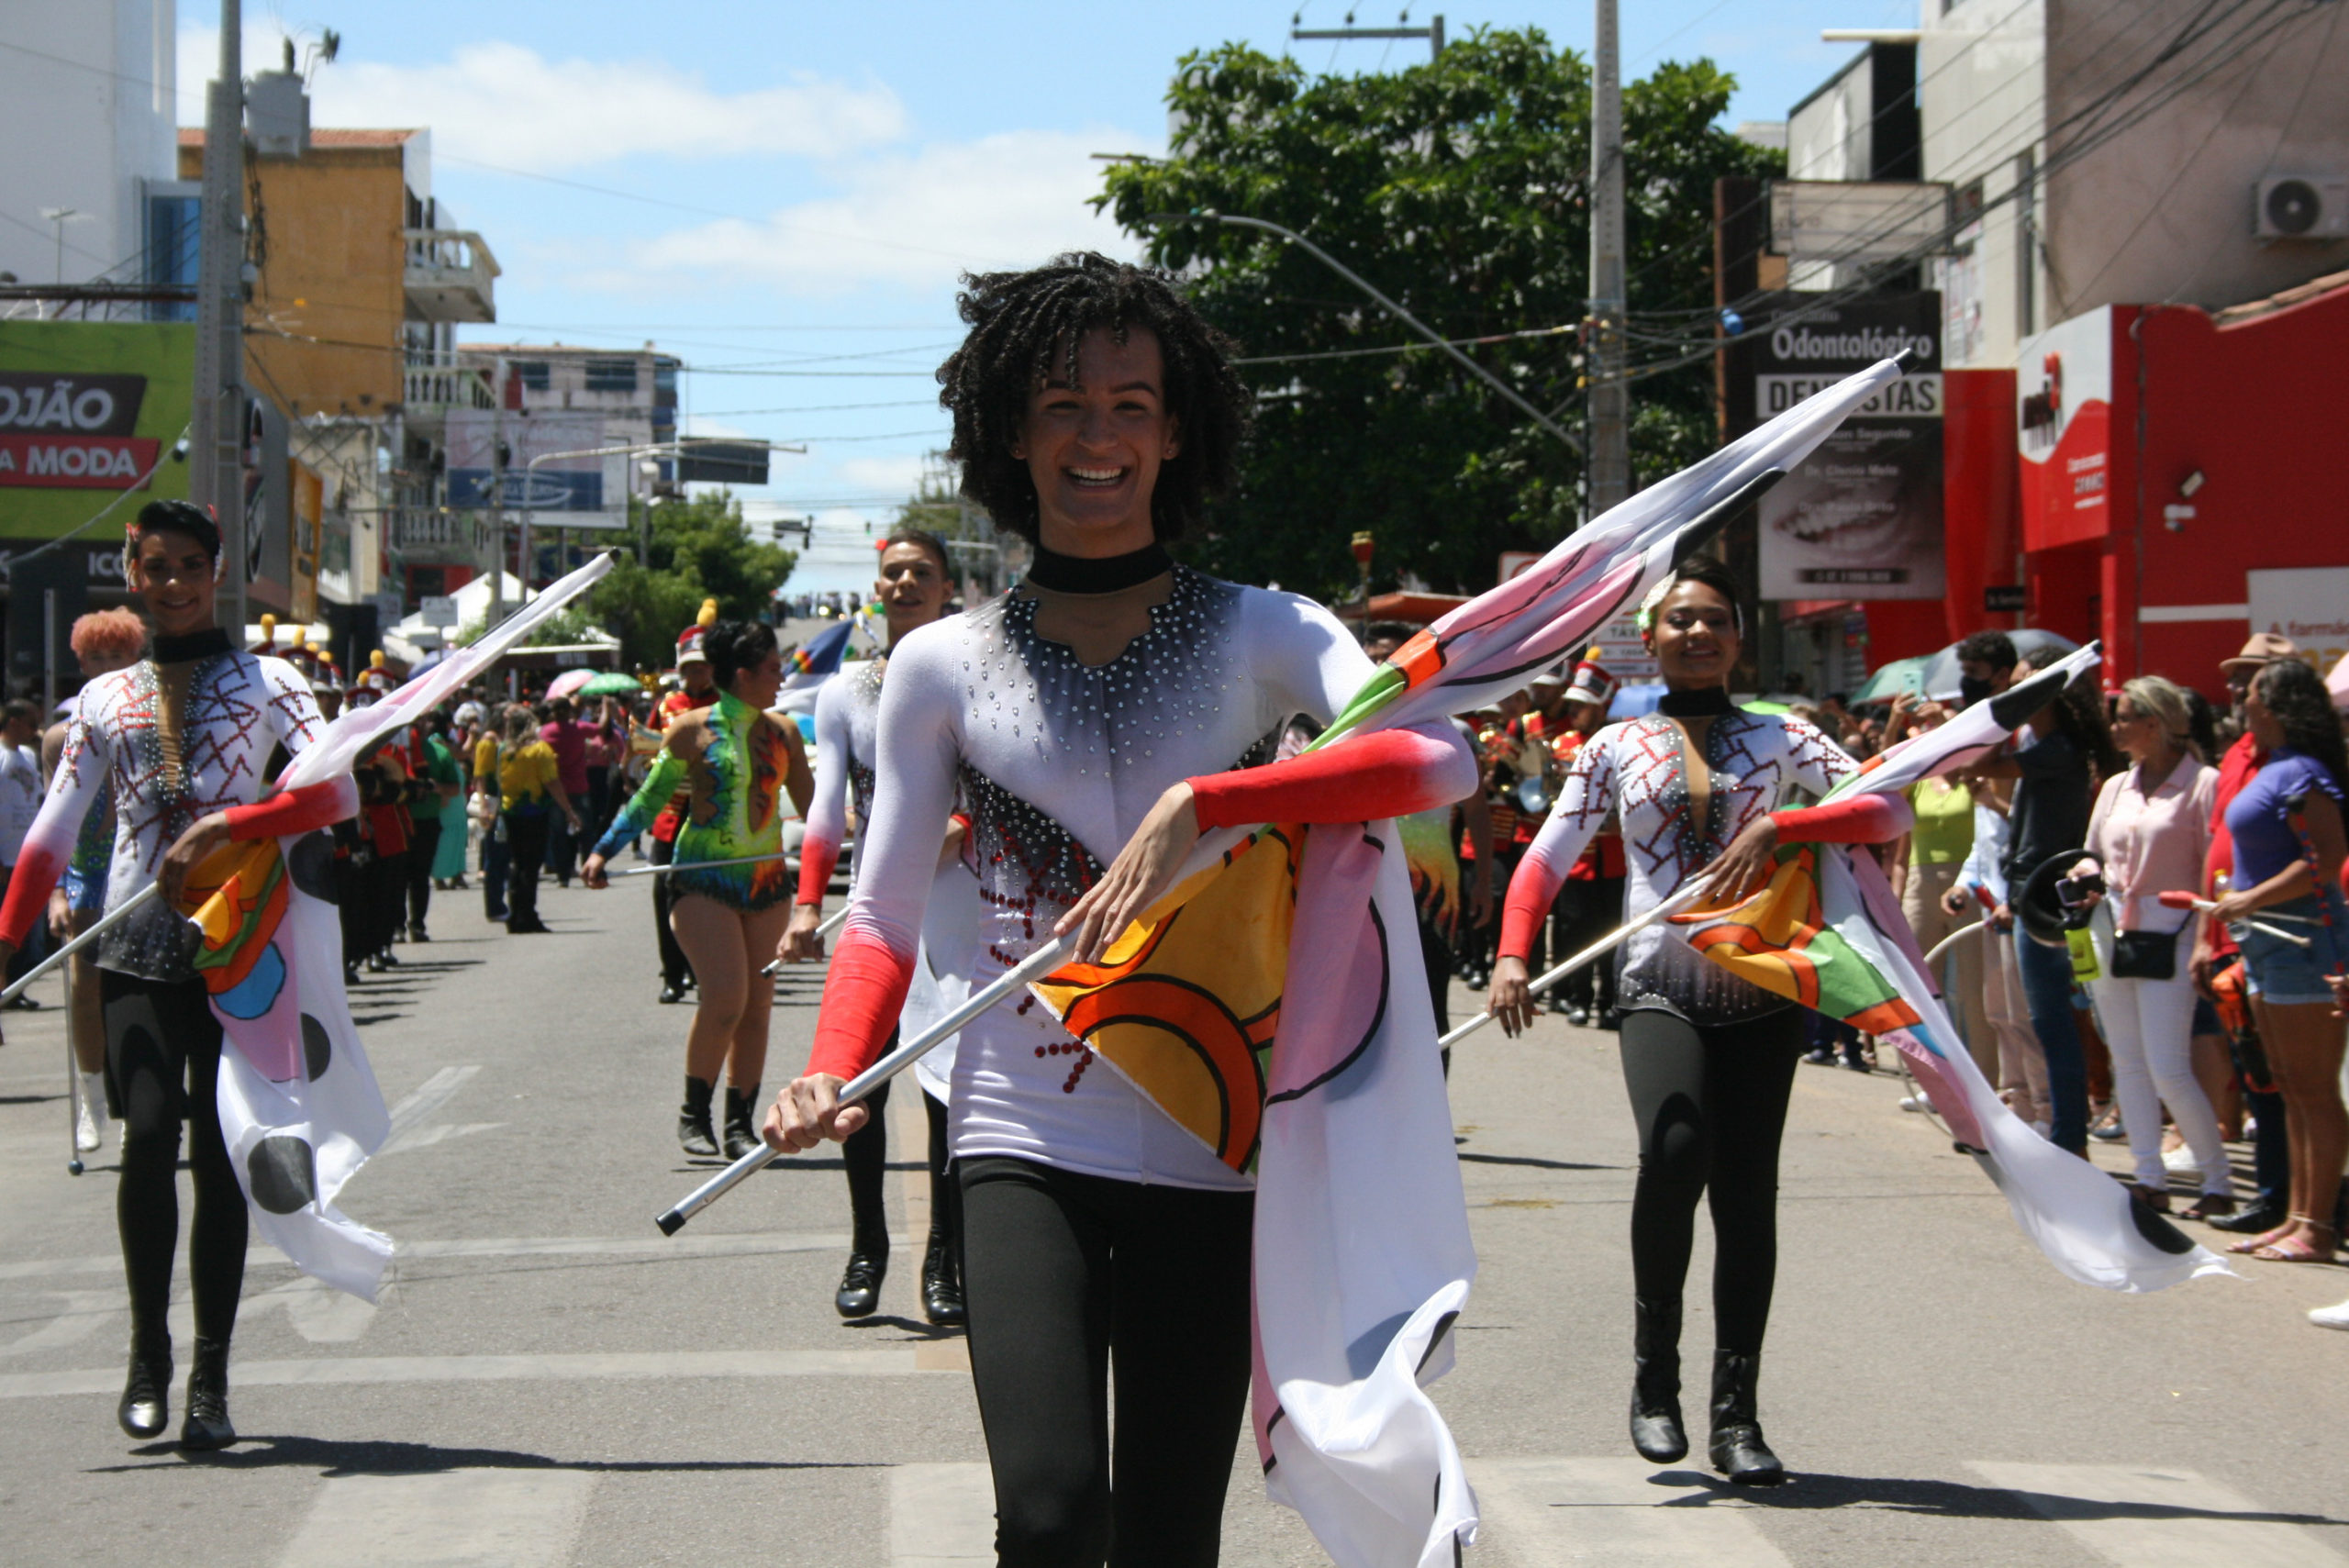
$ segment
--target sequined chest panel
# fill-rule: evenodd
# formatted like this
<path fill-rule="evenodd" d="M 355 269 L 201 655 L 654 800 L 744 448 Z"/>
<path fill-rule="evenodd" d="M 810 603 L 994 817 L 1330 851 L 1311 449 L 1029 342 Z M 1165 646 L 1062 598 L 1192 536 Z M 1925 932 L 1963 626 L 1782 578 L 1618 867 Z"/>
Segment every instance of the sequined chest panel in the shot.
<path fill-rule="evenodd" d="M 871 821 L 878 751 L 878 711 L 885 669 L 885 661 L 875 659 L 854 666 L 839 678 L 847 683 L 844 694 L 847 704 L 847 771 L 851 808 L 861 833 Z"/>

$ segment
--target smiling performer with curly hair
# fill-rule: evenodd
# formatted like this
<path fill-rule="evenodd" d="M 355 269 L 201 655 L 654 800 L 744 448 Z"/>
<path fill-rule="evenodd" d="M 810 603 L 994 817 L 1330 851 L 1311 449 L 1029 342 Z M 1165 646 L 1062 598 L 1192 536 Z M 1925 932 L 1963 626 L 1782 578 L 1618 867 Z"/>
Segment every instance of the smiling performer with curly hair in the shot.
<path fill-rule="evenodd" d="M 1030 272 L 967 277 L 959 306 L 971 332 L 940 373 L 965 492 L 1038 548 L 1026 582 L 995 602 L 915 630 L 893 652 L 879 714 L 874 814 L 806 1073 L 785 1089 L 765 1124 L 769 1142 L 794 1151 L 854 1132 L 869 1111 L 837 1099 L 843 1084 L 877 1058 L 899 1019 L 949 814 L 959 801 L 987 915 L 963 973 L 1002 973 L 1059 930 L 1089 962 L 1159 895 L 1205 829 L 1271 822 L 1363 822 L 1456 800 L 1475 785 L 1474 758 L 1448 723 L 1393 729 L 1274 768 L 1244 768 L 1295 715 L 1328 723 L 1372 674 L 1371 663 L 1334 617 L 1299 596 L 1226 584 L 1174 563 L 1165 549 L 1230 482 L 1250 404 L 1222 340 L 1161 272 L 1076 253 Z M 1213 1563 L 1249 1374 L 1252 1176 L 1234 1169 L 1030 1000 L 996 1006 L 962 1029 L 952 1091 L 952 1151 L 963 1178 L 965 1282 L 973 1372 L 995 1477 L 999 1562 L 1025 1566 L 1132 1562 Z M 1107 1392 L 1113 1358 L 1119 1396 L 1113 1437 Z"/>

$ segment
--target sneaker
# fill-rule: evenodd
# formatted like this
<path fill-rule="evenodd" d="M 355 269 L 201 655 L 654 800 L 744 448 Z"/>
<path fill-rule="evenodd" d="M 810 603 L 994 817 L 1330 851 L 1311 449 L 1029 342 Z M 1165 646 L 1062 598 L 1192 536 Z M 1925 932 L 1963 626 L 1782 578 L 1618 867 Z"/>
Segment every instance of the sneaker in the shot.
<path fill-rule="evenodd" d="M 103 1141 L 102 1113 L 98 1107 L 103 1102 L 103 1087 L 98 1074 L 83 1074 L 81 1098 L 76 1119 L 74 1143 L 77 1151 L 86 1153 L 100 1150 Z"/>
<path fill-rule="evenodd" d="M 2308 1314 L 2309 1319 L 2317 1326 L 2330 1329 L 2349 1330 L 2349 1299 L 2333 1306 L 2311 1309 Z"/>
<path fill-rule="evenodd" d="M 2102 1141 L 2119 1141 L 2126 1139 L 2127 1133 L 2121 1111 L 2116 1104 L 2106 1107 L 2093 1118 L 2088 1136 Z"/>
<path fill-rule="evenodd" d="M 501 908 L 496 910 L 487 912 L 485 917 L 489 921 L 493 923 L 504 923 L 511 917 L 508 910 Z"/>
<path fill-rule="evenodd" d="M 1577 1006 L 1570 1008 L 1566 1015 L 1569 1022 L 1573 1027 L 1581 1028 L 1588 1027 L 1590 1020 L 1590 1012 L 1588 1008 Z"/>
<path fill-rule="evenodd" d="M 1898 1103 L 1901 1111 L 1930 1115 L 1933 1108 L 1927 1094 L 1920 1089 L 1918 1093 L 1903 1097 Z"/>
<path fill-rule="evenodd" d="M 2189 1148 L 2182 1146 L 2176 1149 L 2165 1151 L 2161 1157 L 2165 1171 L 2173 1173 L 2199 1173 L 2199 1163 Z"/>
<path fill-rule="evenodd" d="M 1835 1060 L 1835 1053 L 1831 1049 L 1822 1047 L 1805 1053 L 1801 1061 L 1807 1063 L 1816 1065 L 1832 1065 Z"/>

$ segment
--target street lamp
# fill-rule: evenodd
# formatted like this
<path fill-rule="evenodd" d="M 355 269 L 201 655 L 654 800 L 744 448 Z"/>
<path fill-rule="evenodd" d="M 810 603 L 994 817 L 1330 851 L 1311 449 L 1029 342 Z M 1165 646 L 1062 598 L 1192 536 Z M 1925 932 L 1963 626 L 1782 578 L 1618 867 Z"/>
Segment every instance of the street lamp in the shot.
<path fill-rule="evenodd" d="M 1211 208 L 1197 208 L 1186 213 L 1149 214 L 1143 221 L 1154 227 L 1190 221 L 1205 221 L 1264 230 L 1296 244 L 1363 291 L 1391 314 L 1486 384 L 1580 456 L 1585 451 L 1581 442 L 1533 405 L 1353 270 L 1298 232 L 1264 219 L 1222 213 Z"/>

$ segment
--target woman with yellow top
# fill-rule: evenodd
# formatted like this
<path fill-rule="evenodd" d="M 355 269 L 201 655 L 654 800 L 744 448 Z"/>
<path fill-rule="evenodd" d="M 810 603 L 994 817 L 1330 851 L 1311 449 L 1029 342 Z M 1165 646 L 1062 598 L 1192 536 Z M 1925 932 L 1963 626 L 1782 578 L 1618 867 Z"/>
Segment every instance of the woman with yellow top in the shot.
<path fill-rule="evenodd" d="M 710 1123 L 716 1080 L 722 1065 L 728 1078 L 724 1151 L 734 1159 L 759 1145 L 751 1118 L 763 1070 L 773 990 L 760 972 L 777 949 L 790 917 L 794 884 L 783 858 L 781 795 L 787 791 L 795 809 L 804 815 L 814 785 L 796 726 L 769 715 L 783 679 L 783 658 L 772 626 L 719 619 L 702 639 L 718 691 L 715 704 L 677 717 L 649 774 L 596 845 L 581 872 L 585 886 L 605 888 L 608 858 L 643 831 L 681 788 L 690 791 L 690 807 L 675 840 L 670 923 L 697 980 L 697 1006 L 687 1043 L 685 1100 L 679 1121 L 680 1144 L 688 1154 L 709 1157 L 720 1151 Z M 747 860 L 752 862 L 699 867 L 696 862 Z"/>
<path fill-rule="evenodd" d="M 1954 912 L 1947 898 L 1974 845 L 1974 797 L 1965 782 L 1934 776 L 1920 781 L 1908 791 L 1916 824 L 1894 849 L 1891 880 L 1912 933 L 1921 948 L 1927 951 L 1980 918 L 1984 911 L 1971 899 L 1959 900 Z M 1953 1019 L 1986 1078 L 1998 1082 L 1998 1040 L 1982 1016 L 1984 939 L 1976 936 L 1956 942 L 1948 957 L 1955 976 L 1943 991 Z M 1941 703 L 1926 698 L 1908 709 L 1909 730 L 1931 730 L 1947 721 L 1952 710 Z"/>
<path fill-rule="evenodd" d="M 528 706 L 517 704 L 507 712 L 506 742 L 497 754 L 496 778 L 510 865 L 507 926 L 509 934 L 535 934 L 549 931 L 537 914 L 537 880 L 545 856 L 553 808 L 558 808 L 576 833 L 582 825 L 578 810 L 562 785 L 554 750 L 540 737 L 537 717 Z"/>

